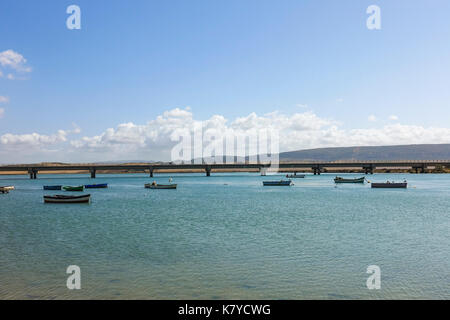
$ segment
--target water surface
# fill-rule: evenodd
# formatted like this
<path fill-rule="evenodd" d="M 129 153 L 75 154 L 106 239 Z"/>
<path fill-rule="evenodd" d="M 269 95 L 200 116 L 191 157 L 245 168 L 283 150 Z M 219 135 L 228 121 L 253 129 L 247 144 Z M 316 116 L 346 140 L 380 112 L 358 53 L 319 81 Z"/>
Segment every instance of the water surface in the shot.
<path fill-rule="evenodd" d="M 408 179 L 408 190 L 371 189 L 369 185 L 335 185 L 331 174 L 295 179 L 293 187 L 262 187 L 262 180 L 281 179 L 282 175 L 264 178 L 256 174 L 212 174 L 211 178 L 198 174 L 170 175 L 178 185 L 178 190 L 148 190 L 143 185 L 154 180 L 167 184 L 169 175 L 158 175 L 153 178 L 138 174 L 114 175 L 98 175 L 95 180 L 83 175 L 39 175 L 37 180 L 30 180 L 23 176 L 0 176 L 0 185 L 15 185 L 16 189 L 5 195 L 0 194 L 0 299 L 301 299 L 450 299 L 450 175 L 375 174 L 367 179 L 378 182 Z M 108 182 L 109 189 L 86 190 L 93 195 L 91 204 L 44 204 L 42 196 L 56 191 L 42 191 L 42 185 L 76 185 Z M 77 264 L 81 269 L 81 290 L 68 290 L 66 286 L 66 267 Z M 381 266 L 381 290 L 368 290 L 366 286 L 366 268 L 370 265 Z"/>

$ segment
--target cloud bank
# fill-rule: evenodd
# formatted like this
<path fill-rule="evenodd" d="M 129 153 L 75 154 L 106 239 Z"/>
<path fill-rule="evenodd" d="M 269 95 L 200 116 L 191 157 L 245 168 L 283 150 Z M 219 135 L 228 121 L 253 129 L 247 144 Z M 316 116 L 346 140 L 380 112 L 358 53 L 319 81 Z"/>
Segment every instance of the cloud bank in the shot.
<path fill-rule="evenodd" d="M 0 154 L 9 159 L 8 163 L 25 161 L 20 156 L 37 161 L 95 161 L 137 159 L 142 160 L 159 160 L 170 161 L 171 150 L 177 143 L 180 136 L 199 127 L 203 127 L 203 134 L 216 137 L 225 135 L 244 136 L 261 129 L 277 131 L 279 135 L 279 152 L 325 147 L 393 145 L 429 143 L 450 143 L 450 128 L 427 127 L 394 123 L 377 128 L 368 129 L 364 128 L 343 129 L 338 121 L 320 117 L 311 111 L 289 114 L 274 112 L 264 115 L 250 114 L 230 121 L 221 115 L 215 115 L 206 120 L 196 120 L 190 109 L 175 108 L 167 111 L 144 124 L 123 123 L 92 136 L 78 136 L 80 130 L 77 126 L 74 130 L 61 130 L 51 135 L 43 135 L 36 133 L 15 135 L 8 132 L 0 136 Z"/>

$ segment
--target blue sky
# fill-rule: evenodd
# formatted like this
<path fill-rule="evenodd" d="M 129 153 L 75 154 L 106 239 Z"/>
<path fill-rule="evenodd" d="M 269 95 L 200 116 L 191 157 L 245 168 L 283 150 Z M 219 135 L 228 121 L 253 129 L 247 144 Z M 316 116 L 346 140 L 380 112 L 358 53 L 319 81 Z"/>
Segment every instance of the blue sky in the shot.
<path fill-rule="evenodd" d="M 312 112 L 316 117 L 339 123 L 339 130 L 383 130 L 395 121 L 404 126 L 417 126 L 426 130 L 430 128 L 449 129 L 450 109 L 449 75 L 450 71 L 450 2 L 445 0 L 423 1 L 378 1 L 303 1 L 299 0 L 265 1 L 242 0 L 215 1 L 100 1 L 45 1 L 3 0 L 0 4 L 0 53 L 10 49 L 24 57 L 31 72 L 22 72 L 0 65 L 0 95 L 5 101 L 1 104 L 0 135 L 24 135 L 33 133 L 50 136 L 61 130 L 71 131 L 76 125 L 82 133 L 70 133 L 59 150 L 69 150 L 70 140 L 101 135 L 108 128 L 114 128 L 123 123 L 143 125 L 169 110 L 190 107 L 189 111 L 196 120 L 208 120 L 214 115 L 221 115 L 230 121 L 254 113 L 260 116 L 275 111 L 288 115 Z M 366 26 L 366 8 L 373 3 L 381 8 L 382 30 L 368 30 Z M 66 25 L 66 7 L 76 3 L 81 9 L 81 30 L 67 30 Z M 52 154 L 27 151 L 22 160 L 48 160 Z M 9 142 L 4 139 L 0 151 L 6 152 Z M 7 79 L 6 75 L 14 70 L 16 80 Z M 372 144 L 390 143 L 383 139 Z M 21 161 L 18 155 L 10 161 Z M 429 141 L 437 135 L 432 132 Z M 307 144 L 294 147 L 311 147 Z"/>

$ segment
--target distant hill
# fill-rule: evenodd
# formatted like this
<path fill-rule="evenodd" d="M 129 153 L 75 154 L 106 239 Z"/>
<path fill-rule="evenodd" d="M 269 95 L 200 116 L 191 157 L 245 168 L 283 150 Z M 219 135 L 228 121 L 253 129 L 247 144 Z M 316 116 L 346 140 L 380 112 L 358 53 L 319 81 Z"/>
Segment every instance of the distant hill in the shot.
<path fill-rule="evenodd" d="M 280 161 L 341 161 L 358 160 L 362 161 L 379 160 L 450 160 L 450 144 L 422 144 L 420 145 L 377 146 L 349 147 L 323 148 L 303 150 L 280 153 Z"/>
<path fill-rule="evenodd" d="M 419 145 L 378 146 L 346 147 L 322 148 L 302 150 L 280 153 L 279 160 L 282 162 L 307 161 L 372 161 L 419 160 L 450 160 L 450 144 L 421 144 Z M 91 163 L 96 165 L 105 164 L 105 165 L 112 164 L 142 164 L 146 163 L 159 164 L 166 164 L 170 162 L 147 160 L 119 160 L 117 161 L 104 161 Z M 20 166 L 40 165 L 47 166 L 60 166 L 69 164 L 70 163 L 52 162 L 44 162 L 37 164 L 20 164 Z M 236 162 L 241 163 L 248 161 L 248 157 L 233 157 Z M 210 163 L 214 163 L 214 159 L 208 158 L 203 159 Z M 197 159 L 196 163 L 201 163 L 201 159 Z M 224 157 L 222 162 L 227 163 Z"/>

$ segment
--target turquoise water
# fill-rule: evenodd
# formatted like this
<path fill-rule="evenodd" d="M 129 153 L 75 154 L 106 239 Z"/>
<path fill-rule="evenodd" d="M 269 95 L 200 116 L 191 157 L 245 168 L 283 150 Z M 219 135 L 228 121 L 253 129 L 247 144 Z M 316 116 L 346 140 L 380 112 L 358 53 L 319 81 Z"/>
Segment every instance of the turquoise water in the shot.
<path fill-rule="evenodd" d="M 154 180 L 167 184 L 169 175 L 158 175 L 152 179 L 144 175 L 100 175 L 94 180 L 82 175 L 39 175 L 37 180 L 30 180 L 23 176 L 0 176 L 0 185 L 16 185 L 16 190 L 0 195 L 0 299 L 325 299 L 450 299 L 450 175 L 376 174 L 367 178 L 372 181 L 401 180 L 407 177 L 410 187 L 406 190 L 370 189 L 369 185 L 334 185 L 332 174 L 295 179 L 293 187 L 262 187 L 262 181 L 281 177 L 262 177 L 256 174 L 214 174 L 208 178 L 203 175 L 171 175 L 178 184 L 178 190 L 144 190 L 144 184 Z M 89 190 L 92 195 L 92 204 L 43 204 L 42 195 L 56 192 L 42 190 L 42 186 L 51 184 L 76 185 L 90 183 L 109 183 L 109 189 Z M 366 285 L 368 265 L 378 265 L 381 269 L 381 290 L 368 290 Z M 70 264 L 81 267 L 81 290 L 68 290 L 66 269 Z"/>

